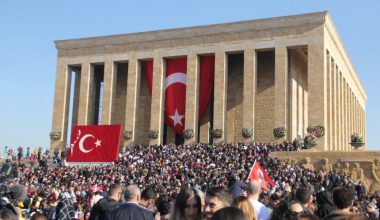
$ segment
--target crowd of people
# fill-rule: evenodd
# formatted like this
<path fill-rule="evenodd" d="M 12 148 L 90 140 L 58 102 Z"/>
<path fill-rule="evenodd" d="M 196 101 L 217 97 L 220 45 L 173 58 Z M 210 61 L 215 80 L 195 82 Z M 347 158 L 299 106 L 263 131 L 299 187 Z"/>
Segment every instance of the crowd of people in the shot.
<path fill-rule="evenodd" d="M 301 166 L 271 157 L 270 152 L 281 150 L 289 151 L 302 150 L 302 145 L 294 141 L 281 144 L 271 144 L 261 143 L 245 144 L 241 143 L 212 145 L 208 144 L 147 146 L 138 145 L 124 149 L 120 152 L 118 161 L 111 165 L 91 167 L 87 166 L 64 166 L 65 152 L 53 152 L 52 163 L 47 162 L 48 154 L 41 153 L 36 155 L 37 164 L 25 164 L 23 160 L 9 160 L 3 165 L 1 181 L 3 183 L 1 189 L 2 201 L 0 215 L 0 219 L 9 219 L 2 217 L 15 215 L 19 219 L 171 219 L 175 220 L 222 219 L 265 219 L 357 219 L 366 218 L 375 219 L 379 217 L 380 196 L 376 194 L 368 195 L 362 185 L 353 181 L 347 176 L 335 171 L 309 170 Z M 246 180 L 255 161 L 263 166 L 276 185 L 267 191 L 263 190 L 259 181 Z"/>

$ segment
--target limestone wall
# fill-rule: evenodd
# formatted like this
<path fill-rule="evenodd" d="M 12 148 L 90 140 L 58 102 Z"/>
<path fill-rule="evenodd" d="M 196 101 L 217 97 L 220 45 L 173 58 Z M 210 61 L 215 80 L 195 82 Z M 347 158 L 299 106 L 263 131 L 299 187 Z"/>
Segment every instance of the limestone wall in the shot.
<path fill-rule="evenodd" d="M 258 59 L 257 64 L 257 82 L 256 107 L 255 117 L 256 115 L 255 126 L 255 140 L 266 141 L 271 141 L 274 139 L 272 130 L 275 126 L 274 115 L 274 107 L 275 109 L 274 100 L 274 51 L 267 51 L 265 52 L 259 52 L 257 56 Z M 282 108 L 284 106 L 278 106 Z"/>

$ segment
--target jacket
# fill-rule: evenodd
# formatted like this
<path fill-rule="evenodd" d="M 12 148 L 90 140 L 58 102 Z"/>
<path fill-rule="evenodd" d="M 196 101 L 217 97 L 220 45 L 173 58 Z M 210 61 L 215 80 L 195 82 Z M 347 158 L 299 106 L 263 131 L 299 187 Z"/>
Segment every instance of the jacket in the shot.
<path fill-rule="evenodd" d="M 154 220 L 155 213 L 152 212 L 141 206 L 134 203 L 127 203 L 119 205 L 119 208 L 113 211 L 106 213 L 106 220 Z"/>
<path fill-rule="evenodd" d="M 98 220 L 105 219 L 105 216 L 107 212 L 115 210 L 119 208 L 120 204 L 119 202 L 111 198 L 110 198 L 106 197 L 108 198 L 103 198 L 98 201 L 93 207 L 91 210 L 89 220 Z"/>

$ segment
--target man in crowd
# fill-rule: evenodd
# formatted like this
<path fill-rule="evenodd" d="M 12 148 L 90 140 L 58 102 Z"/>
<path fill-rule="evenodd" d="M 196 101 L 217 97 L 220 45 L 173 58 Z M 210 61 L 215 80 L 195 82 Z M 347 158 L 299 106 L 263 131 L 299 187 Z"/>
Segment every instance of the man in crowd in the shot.
<path fill-rule="evenodd" d="M 262 203 L 258 201 L 261 191 L 262 193 L 261 187 L 261 183 L 257 180 L 251 180 L 248 184 L 247 192 L 249 200 L 250 200 L 257 214 L 257 219 L 260 220 L 269 220 L 270 218 L 270 214 L 268 208 Z"/>
<path fill-rule="evenodd" d="M 206 194 L 206 199 L 204 213 L 206 219 L 209 220 L 215 212 L 222 208 L 230 206 L 232 202 L 232 198 L 228 190 L 223 187 L 213 187 L 208 190 Z"/>
<path fill-rule="evenodd" d="M 352 205 L 353 205 L 354 195 L 352 191 L 348 188 L 342 187 L 338 187 L 333 190 L 333 201 L 335 205 L 337 208 L 337 210 L 333 212 L 329 215 L 323 218 L 323 220 L 340 220 L 347 219 L 355 214 L 349 211 L 349 210 Z"/>
<path fill-rule="evenodd" d="M 128 185 L 125 190 L 124 195 L 126 202 L 127 203 L 121 204 L 119 208 L 106 214 L 106 218 L 104 219 L 111 220 L 151 220 L 155 219 L 155 213 L 150 211 L 144 207 L 140 205 L 139 204 L 141 200 L 141 192 L 137 185 Z"/>
<path fill-rule="evenodd" d="M 56 215 L 55 215 L 57 220 L 71 220 L 71 219 L 75 218 L 75 209 L 73 204 L 71 198 L 68 193 L 61 193 L 59 197 L 59 201 L 56 208 Z"/>
<path fill-rule="evenodd" d="M 296 194 L 296 198 L 302 205 L 304 213 L 309 214 L 314 214 L 313 211 L 308 208 L 309 206 L 313 204 L 314 200 L 313 193 L 314 192 L 306 187 L 301 187 L 297 190 Z"/>
<path fill-rule="evenodd" d="M 155 210 L 156 212 L 155 202 L 158 197 L 158 195 L 154 189 L 153 187 L 147 187 L 141 192 L 141 196 L 140 205 L 144 206 L 145 207 L 149 210 L 154 212 Z"/>
<path fill-rule="evenodd" d="M 91 210 L 90 216 L 90 220 L 98 220 L 105 219 L 106 213 L 110 211 L 112 211 L 118 209 L 120 205 L 120 201 L 122 197 L 122 188 L 120 184 L 113 184 L 110 188 L 108 197 L 100 199 L 94 206 Z"/>

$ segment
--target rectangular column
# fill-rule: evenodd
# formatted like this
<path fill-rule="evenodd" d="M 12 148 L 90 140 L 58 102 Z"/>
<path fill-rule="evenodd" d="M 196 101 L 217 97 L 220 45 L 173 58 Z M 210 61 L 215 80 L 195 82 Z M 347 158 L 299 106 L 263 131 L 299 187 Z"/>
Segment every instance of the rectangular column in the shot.
<path fill-rule="evenodd" d="M 102 124 L 106 125 L 108 124 L 112 124 L 112 122 L 111 118 L 113 114 L 113 102 L 115 94 L 116 84 L 116 74 L 114 65 L 113 61 L 109 60 L 110 61 L 105 62 L 104 73 L 104 89 L 102 109 Z"/>
<path fill-rule="evenodd" d="M 336 73 L 337 75 L 337 130 L 338 134 L 337 143 L 338 144 L 337 148 L 340 152 L 341 151 L 342 145 L 341 135 L 342 133 L 342 125 L 341 116 L 342 112 L 341 103 L 341 74 L 339 69 L 338 68 Z"/>
<path fill-rule="evenodd" d="M 298 119 L 297 130 L 296 136 L 297 138 L 299 134 L 301 136 L 303 133 L 303 113 L 304 113 L 303 108 L 303 88 L 301 83 L 301 79 L 299 79 L 298 82 L 298 89 L 297 94 L 298 92 L 297 99 L 297 111 L 298 109 L 297 117 Z"/>
<path fill-rule="evenodd" d="M 357 109 L 357 101 L 355 95 L 354 97 L 354 124 L 355 122 L 354 131 L 356 133 L 358 133 L 358 124 Z"/>
<path fill-rule="evenodd" d="M 363 126 L 364 131 L 363 136 L 363 141 L 366 143 L 367 143 L 366 136 L 366 113 L 365 108 L 363 114 L 364 126 L 363 124 L 364 128 Z M 367 149 L 367 144 L 365 144 L 364 148 L 365 148 L 366 151 Z"/>
<path fill-rule="evenodd" d="M 244 75 L 243 104 L 244 105 L 243 110 L 243 127 L 248 128 L 253 128 L 253 133 L 252 137 L 247 140 L 253 141 L 255 136 L 254 132 L 255 132 L 254 126 L 255 116 L 255 105 L 256 91 L 257 69 L 256 63 L 257 63 L 256 51 L 253 49 L 249 49 L 244 51 Z"/>
<path fill-rule="evenodd" d="M 150 129 L 158 129 L 158 139 L 150 139 L 149 145 L 159 144 L 163 143 L 163 130 L 164 122 L 163 124 L 164 104 L 164 64 L 164 59 L 160 56 L 155 56 L 153 62 L 153 77 L 152 90 L 151 113 L 151 118 Z"/>
<path fill-rule="evenodd" d="M 126 113 L 125 117 L 124 130 L 131 130 L 132 134 L 131 138 L 124 141 L 124 146 L 128 146 L 136 143 L 135 142 L 136 133 L 137 133 L 142 131 L 136 131 L 136 112 L 138 105 L 138 99 L 140 91 L 140 76 L 141 78 L 140 69 L 140 65 L 138 60 L 132 57 L 128 61 L 128 71 L 127 86 L 126 91 L 127 89 L 126 102 Z"/>
<path fill-rule="evenodd" d="M 216 143 L 225 142 L 226 133 L 226 115 L 227 109 L 226 111 L 227 97 L 226 99 L 227 91 L 227 71 L 226 53 L 223 51 L 219 51 L 215 53 L 215 69 L 214 92 L 214 114 L 213 118 L 214 122 L 213 125 L 213 129 L 222 129 L 223 133 L 222 138 L 213 138 L 215 144 Z"/>
<path fill-rule="evenodd" d="M 196 143 L 198 139 L 198 118 L 199 86 L 199 82 L 198 59 L 198 54 L 187 54 L 187 71 L 186 94 L 186 100 L 185 121 L 185 125 L 186 129 L 192 129 L 194 132 L 194 136 L 189 139 L 185 139 L 185 144 L 189 144 Z"/>
<path fill-rule="evenodd" d="M 336 70 L 334 60 L 332 60 L 331 68 L 332 74 L 332 118 L 332 145 L 331 149 L 335 151 L 337 150 L 337 81 Z"/>
<path fill-rule="evenodd" d="M 327 94 L 326 77 L 326 68 L 325 49 L 323 43 L 317 43 L 313 44 L 308 44 L 308 88 L 309 96 L 308 109 L 309 125 L 321 125 L 325 126 L 327 123 L 327 99 L 326 92 Z M 327 150 L 326 145 L 326 135 L 317 139 L 317 143 L 316 150 Z"/>
<path fill-rule="evenodd" d="M 82 63 L 81 78 L 80 86 L 79 103 L 79 110 L 78 121 L 78 125 L 87 125 L 91 123 L 90 121 L 91 115 L 91 107 L 89 106 L 92 106 L 94 100 L 91 100 L 91 96 L 90 95 L 92 91 L 93 77 L 94 79 L 93 69 L 92 65 L 89 63 L 84 63 L 83 65 Z"/>
<path fill-rule="evenodd" d="M 349 86 L 348 86 L 347 90 L 348 102 L 348 140 L 350 143 L 350 136 L 352 132 L 352 111 L 351 102 L 352 104 L 351 100 L 352 96 L 351 98 L 351 90 Z M 349 152 L 351 149 L 351 145 L 349 145 L 348 148 Z"/>
<path fill-rule="evenodd" d="M 331 72 L 332 74 L 331 67 L 331 57 L 329 53 L 327 53 L 327 58 L 326 56 L 327 64 L 327 112 L 328 110 L 327 119 L 327 125 L 325 126 L 326 130 L 327 131 L 325 135 L 327 135 L 327 148 L 328 150 L 332 150 L 332 117 L 333 119 L 332 112 L 332 90 L 331 92 L 332 84 L 331 86 L 332 81 L 332 77 Z"/>
<path fill-rule="evenodd" d="M 69 67 L 58 60 L 56 71 L 56 79 L 54 100 L 53 113 L 52 118 L 53 116 L 52 125 L 52 132 L 60 132 L 61 136 L 59 140 L 51 140 L 50 147 L 53 152 L 55 148 L 62 148 L 66 147 L 68 119 L 70 102 L 70 94 L 71 74 L 71 70 Z"/>
<path fill-rule="evenodd" d="M 351 122 L 352 126 L 351 127 L 351 131 L 350 135 L 353 135 L 351 134 L 355 133 L 355 114 L 354 116 L 355 112 L 355 104 L 354 95 L 351 89 Z"/>
<path fill-rule="evenodd" d="M 275 122 L 275 127 L 283 126 L 288 129 L 288 118 L 287 120 L 288 112 L 288 56 L 288 52 L 286 47 L 275 47 L 275 84 L 274 101 L 275 105 L 274 112 Z M 290 137 L 286 135 L 283 139 L 293 139 L 295 136 Z"/>
<path fill-rule="evenodd" d="M 346 82 L 344 78 L 345 77 L 342 77 L 343 85 L 342 91 L 343 107 L 343 150 L 346 151 L 348 146 L 346 145 L 348 144 L 347 137 L 347 113 L 346 102 L 347 104 L 346 95 Z"/>
<path fill-rule="evenodd" d="M 289 109 L 288 107 L 289 114 L 289 118 L 287 128 L 288 130 L 287 139 L 292 140 L 296 137 L 297 133 L 297 124 L 298 120 L 297 115 L 297 97 L 298 99 L 297 92 L 298 83 L 297 80 L 296 71 L 290 71 L 289 78 L 290 76 L 289 83 Z"/>

